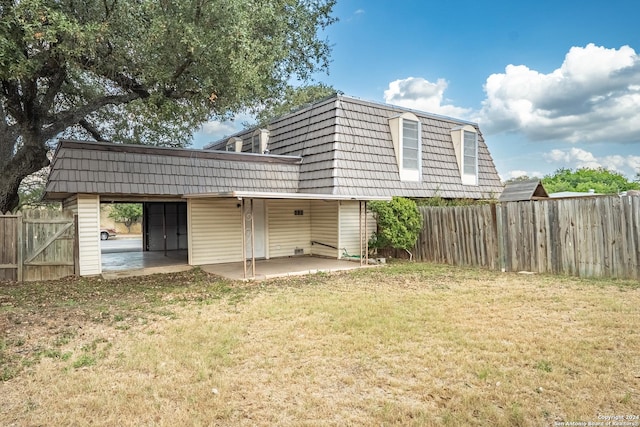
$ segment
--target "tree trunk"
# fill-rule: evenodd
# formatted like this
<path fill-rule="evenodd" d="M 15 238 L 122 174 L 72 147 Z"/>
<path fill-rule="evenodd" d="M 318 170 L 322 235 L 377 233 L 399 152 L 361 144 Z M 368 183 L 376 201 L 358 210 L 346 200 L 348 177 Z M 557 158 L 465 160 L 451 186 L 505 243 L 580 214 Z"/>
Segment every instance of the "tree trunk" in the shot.
<path fill-rule="evenodd" d="M 47 156 L 47 150 L 44 143 L 33 142 L 29 141 L 24 144 L 9 161 L 6 162 L 4 167 L 0 172 L 0 211 L 5 213 L 16 209 L 19 204 L 19 198 L 18 191 L 21 181 L 27 176 L 38 171 L 49 164 Z M 1 141 L 0 144 L 4 145 L 7 141 Z"/>

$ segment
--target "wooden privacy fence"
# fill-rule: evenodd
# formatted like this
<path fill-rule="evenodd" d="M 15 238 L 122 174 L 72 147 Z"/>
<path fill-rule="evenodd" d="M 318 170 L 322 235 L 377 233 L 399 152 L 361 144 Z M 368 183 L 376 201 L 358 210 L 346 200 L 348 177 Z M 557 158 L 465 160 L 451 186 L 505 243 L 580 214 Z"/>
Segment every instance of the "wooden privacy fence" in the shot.
<path fill-rule="evenodd" d="M 633 279 L 640 279 L 640 197 L 634 196 L 617 197 L 613 196 L 504 203 L 495 205 L 456 207 L 421 207 L 424 225 L 414 250 L 418 260 L 459 265 L 473 265 L 508 271 L 528 271 L 592 277 L 609 277 Z"/>
<path fill-rule="evenodd" d="M 50 280 L 76 274 L 78 263 L 78 253 L 76 233 L 77 227 L 73 211 L 62 211 L 34 210 L 12 214 L 0 214 L 0 280 L 23 281 Z"/>

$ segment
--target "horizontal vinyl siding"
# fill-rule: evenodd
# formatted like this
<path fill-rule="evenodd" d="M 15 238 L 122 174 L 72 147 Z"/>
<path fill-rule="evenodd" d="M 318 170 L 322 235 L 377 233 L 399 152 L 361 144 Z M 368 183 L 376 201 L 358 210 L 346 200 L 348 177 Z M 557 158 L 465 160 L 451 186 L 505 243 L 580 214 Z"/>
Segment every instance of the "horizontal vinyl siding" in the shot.
<path fill-rule="evenodd" d="M 65 210 L 69 210 L 71 211 L 75 214 L 77 214 L 77 196 L 73 196 L 63 200 L 62 204 L 62 208 Z"/>
<path fill-rule="evenodd" d="M 339 234 L 341 254 L 344 248 L 349 255 L 360 255 L 360 226 L 359 215 L 360 213 L 359 202 L 355 201 L 344 201 L 340 203 L 339 217 L 340 227 Z M 376 227 L 375 219 L 371 213 L 367 213 L 367 231 L 369 236 L 375 233 Z M 366 243 L 363 239 L 362 243 L 363 247 Z M 364 202 L 361 207 L 364 211 Z M 363 222 L 363 233 L 365 224 Z"/>
<path fill-rule="evenodd" d="M 309 201 L 299 200 L 267 200 L 267 210 L 269 257 L 271 258 L 295 255 L 295 248 L 302 248 L 305 254 L 310 254 L 311 248 L 311 210 Z M 294 210 L 303 210 L 303 215 L 299 216 L 294 215 Z"/>
<path fill-rule="evenodd" d="M 319 242 L 339 248 L 338 241 L 338 201 L 311 201 L 311 240 Z M 316 244 L 311 246 L 311 253 L 314 255 L 320 255 L 335 258 L 339 257 L 339 250 Z"/>
<path fill-rule="evenodd" d="M 74 210 L 78 216 L 78 236 L 79 258 L 79 272 L 81 276 L 101 274 L 101 251 L 99 235 L 100 229 L 100 204 L 98 195 L 78 195 L 74 208 L 72 203 L 67 205 L 67 209 Z"/>
<path fill-rule="evenodd" d="M 234 199 L 212 200 L 200 199 L 188 200 L 189 255 L 190 265 L 199 265 L 242 261 L 242 232 L 240 210 L 237 206 L 238 201 Z"/>

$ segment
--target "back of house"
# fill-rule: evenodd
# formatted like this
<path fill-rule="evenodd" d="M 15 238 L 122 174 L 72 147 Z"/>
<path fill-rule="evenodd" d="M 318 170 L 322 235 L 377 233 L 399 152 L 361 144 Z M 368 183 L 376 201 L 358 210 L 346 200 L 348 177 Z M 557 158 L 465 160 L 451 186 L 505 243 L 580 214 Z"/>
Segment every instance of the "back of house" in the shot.
<path fill-rule="evenodd" d="M 503 187 L 478 124 L 395 106 L 370 102 L 342 95 L 337 95 L 273 120 L 264 127 L 252 128 L 206 146 L 207 149 L 300 156 L 303 160 L 300 166 L 299 187 L 300 192 L 341 195 L 398 196 L 417 198 L 441 197 L 451 199 L 498 199 Z"/>

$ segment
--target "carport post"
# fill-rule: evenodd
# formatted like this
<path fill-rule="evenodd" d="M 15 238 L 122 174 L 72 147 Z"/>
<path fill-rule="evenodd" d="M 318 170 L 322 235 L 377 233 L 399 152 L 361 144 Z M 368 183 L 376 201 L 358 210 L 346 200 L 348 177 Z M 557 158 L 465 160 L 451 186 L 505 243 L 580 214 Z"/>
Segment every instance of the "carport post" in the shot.
<path fill-rule="evenodd" d="M 246 279 L 247 268 L 246 261 L 246 250 L 245 227 L 245 206 L 244 199 L 239 199 L 242 201 L 241 206 L 241 220 L 242 242 L 242 255 L 243 261 L 244 279 Z"/>
<path fill-rule="evenodd" d="M 362 202 L 363 201 L 359 200 L 359 240 L 360 246 L 359 250 L 360 260 L 360 264 L 362 267 L 363 249 L 363 242 L 362 221 Z"/>
<path fill-rule="evenodd" d="M 255 278 L 255 247 L 254 224 L 254 199 L 250 199 L 250 206 L 251 214 L 250 212 L 251 218 L 251 236 L 252 268 L 252 278 L 256 279 Z"/>
<path fill-rule="evenodd" d="M 167 202 L 163 203 L 163 222 L 162 220 L 163 226 L 163 235 L 164 255 L 166 258 L 167 254 L 167 241 L 166 220 L 166 203 Z"/>
<path fill-rule="evenodd" d="M 368 234 L 367 213 L 367 202 L 365 199 L 364 204 L 364 229 L 365 237 L 365 265 L 369 265 L 368 258 Z"/>

